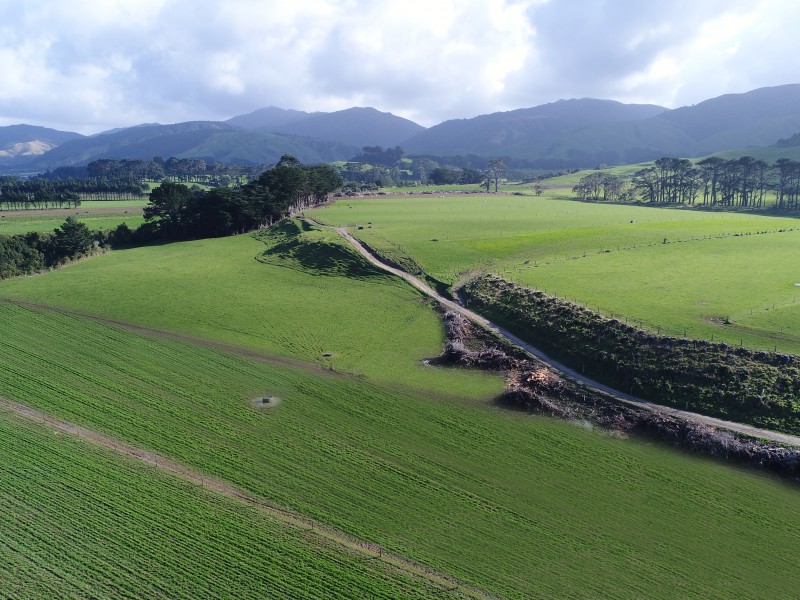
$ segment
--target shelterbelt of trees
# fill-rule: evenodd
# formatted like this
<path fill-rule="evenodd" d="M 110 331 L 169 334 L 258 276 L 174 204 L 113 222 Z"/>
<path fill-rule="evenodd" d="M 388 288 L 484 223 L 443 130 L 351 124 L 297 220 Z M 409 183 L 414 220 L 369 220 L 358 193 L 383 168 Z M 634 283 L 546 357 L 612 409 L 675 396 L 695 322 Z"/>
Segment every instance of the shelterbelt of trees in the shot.
<path fill-rule="evenodd" d="M 118 179 L 91 178 L 59 180 L 36 178 L 24 180 L 11 176 L 0 176 L 0 209 L 14 210 L 61 208 L 73 208 L 79 206 L 82 199 L 105 200 L 117 200 L 141 198 L 145 196 L 148 188 L 141 180 L 128 178 Z"/>
<path fill-rule="evenodd" d="M 37 272 L 108 247 L 140 245 L 158 241 L 171 241 L 218 237 L 260 229 L 294 213 L 326 201 L 329 195 L 341 187 L 343 182 L 335 169 L 325 164 L 305 166 L 291 156 L 285 155 L 276 166 L 264 172 L 255 180 L 237 189 L 194 190 L 183 184 L 166 182 L 151 192 L 150 201 L 144 212 L 146 223 L 133 231 L 124 223 L 111 231 L 93 232 L 84 224 L 70 217 L 51 234 L 30 233 L 22 235 L 0 236 L 0 279 Z"/>
<path fill-rule="evenodd" d="M 234 187 L 257 178 L 263 167 L 236 165 L 208 164 L 202 159 L 179 159 L 172 157 L 166 160 L 156 157 L 152 161 L 104 159 L 94 161 L 85 166 L 71 167 L 60 167 L 51 172 L 24 180 L 14 176 L 0 176 L 0 210 L 15 210 L 61 208 L 74 208 L 80 205 L 81 200 L 124 200 L 144 198 L 147 194 L 149 187 L 145 181 L 166 181 L 207 185 L 213 187 Z"/>
<path fill-rule="evenodd" d="M 335 169 L 328 164 L 304 165 L 291 155 L 284 155 L 276 166 L 263 172 L 257 179 L 237 189 L 192 190 L 184 184 L 168 182 L 163 183 L 150 194 L 150 201 L 144 210 L 145 223 L 133 232 L 123 225 L 113 232 L 113 243 L 136 244 L 159 240 L 183 240 L 218 237 L 260 229 L 295 213 L 325 202 L 332 193 L 342 187 L 343 181 Z"/>
<path fill-rule="evenodd" d="M 605 172 L 599 171 L 582 178 L 572 190 L 580 199 L 591 201 L 642 201 L 650 203 L 686 204 L 691 205 L 698 203 L 707 206 L 754 208 L 765 208 L 768 192 L 775 191 L 775 208 L 795 210 L 800 208 L 800 161 L 782 157 L 773 164 L 748 156 L 739 158 L 728 160 L 718 157 L 710 157 L 694 163 L 688 159 L 664 157 L 655 161 L 654 165 L 636 171 L 630 180 Z"/>
<path fill-rule="evenodd" d="M 85 166 L 77 166 L 59 167 L 41 177 L 48 179 L 80 179 L 93 178 L 103 180 L 133 180 L 170 181 L 182 183 L 200 183 L 215 187 L 230 187 L 242 181 L 255 179 L 263 170 L 263 166 L 249 165 L 223 164 L 219 162 L 208 162 L 202 159 L 191 159 L 171 157 L 165 160 L 161 157 L 156 157 L 151 160 L 123 159 L 98 159 Z"/>

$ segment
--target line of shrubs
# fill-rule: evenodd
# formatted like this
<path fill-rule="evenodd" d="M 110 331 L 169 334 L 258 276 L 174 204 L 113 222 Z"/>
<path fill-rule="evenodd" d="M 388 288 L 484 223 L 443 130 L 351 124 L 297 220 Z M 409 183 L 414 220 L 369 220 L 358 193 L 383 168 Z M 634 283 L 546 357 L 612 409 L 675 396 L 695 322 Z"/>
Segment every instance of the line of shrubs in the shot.
<path fill-rule="evenodd" d="M 73 217 L 67 217 L 64 223 L 51 233 L 34 232 L 9 236 L 0 236 L 0 279 L 32 274 L 46 270 L 87 255 L 96 250 L 107 248 L 110 244 L 115 232 L 93 232 L 83 223 L 78 221 Z"/>
<path fill-rule="evenodd" d="M 794 356 L 733 347 L 720 343 L 660 336 L 605 317 L 579 306 L 514 284 L 494 275 L 486 275 L 470 282 L 460 291 L 466 304 L 527 340 L 558 360 L 594 379 L 622 391 L 651 401 L 708 415 L 800 435 L 800 359 Z"/>
<path fill-rule="evenodd" d="M 607 430 L 640 435 L 697 453 L 772 471 L 794 479 L 800 478 L 800 449 L 783 447 L 775 443 L 755 440 L 741 434 L 720 429 L 657 410 L 649 410 L 617 401 L 603 392 L 590 390 L 557 376 L 554 372 L 534 358 L 527 356 L 513 346 L 476 327 L 457 313 L 441 310 L 447 336 L 446 344 L 442 354 L 431 362 L 435 364 L 478 368 L 506 372 L 508 376 L 506 390 L 496 400 L 496 405 L 549 415 L 567 420 L 595 425 Z"/>
<path fill-rule="evenodd" d="M 568 420 L 586 422 L 611 430 L 645 436 L 694 452 L 769 470 L 794 479 L 800 477 L 800 449 L 783 447 L 771 442 L 760 442 L 735 433 L 716 428 L 687 419 L 614 401 L 605 394 L 589 392 L 561 379 L 549 370 L 533 361 L 525 370 L 518 372 L 509 380 L 507 389 L 497 400 L 498 405 L 551 415 Z"/>

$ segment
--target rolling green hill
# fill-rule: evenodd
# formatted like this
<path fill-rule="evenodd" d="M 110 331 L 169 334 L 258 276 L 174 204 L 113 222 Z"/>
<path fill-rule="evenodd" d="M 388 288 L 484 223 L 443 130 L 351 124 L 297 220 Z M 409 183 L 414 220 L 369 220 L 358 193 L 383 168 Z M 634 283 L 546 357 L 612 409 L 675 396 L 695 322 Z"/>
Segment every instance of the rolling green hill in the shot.
<path fill-rule="evenodd" d="M 351 225 L 352 233 L 395 262 L 414 261 L 428 274 L 451 285 L 474 271 L 497 273 L 530 287 L 586 304 L 608 315 L 612 314 L 642 323 L 645 328 L 678 336 L 686 335 L 763 349 L 800 353 L 800 332 L 797 328 L 797 272 L 799 223 L 796 218 L 722 212 L 576 202 L 566 189 L 554 189 L 544 197 L 475 195 L 439 197 L 424 196 L 347 199 L 314 212 L 316 219 L 329 225 Z M 568 187 L 581 173 L 562 178 Z M 360 230 L 352 225 L 371 223 L 371 227 Z"/>
<path fill-rule="evenodd" d="M 773 480 L 634 440 L 619 439 L 559 421 L 500 410 L 489 402 L 416 391 L 253 355 L 249 359 L 196 339 L 175 340 L 156 332 L 134 331 L 123 325 L 20 304 L 0 303 L 0 389 L 3 395 L 182 462 L 192 468 L 230 482 L 263 499 L 295 510 L 454 576 L 494 595 L 511 598 L 550 597 L 790 597 L 800 583 L 792 567 L 800 533 L 793 515 L 800 508 L 798 491 Z M 123 494 L 148 493 L 147 513 L 127 512 L 120 534 L 145 527 L 164 504 L 192 507 L 192 498 L 173 499 L 170 482 L 128 477 L 113 464 L 89 462 L 91 492 L 84 505 L 101 504 L 98 510 L 49 509 L 47 518 L 32 519 L 23 532 L 12 527 L 13 543 L 31 544 L 55 528 L 63 538 L 77 530 L 91 537 L 107 506 L 112 512 Z M 150 263 L 166 250 L 173 266 L 204 263 L 206 283 L 194 293 L 206 299 L 231 291 L 230 284 L 212 264 L 223 254 L 223 271 L 248 270 L 255 253 L 231 256 L 227 240 L 213 240 L 213 251 L 177 243 L 179 262 L 166 246 L 151 249 Z M 407 584 L 351 568 L 324 550 L 279 580 L 286 590 L 298 589 L 317 567 L 336 590 L 357 578 L 359 585 L 403 586 Z M 138 285 L 121 263 L 113 265 L 119 288 L 102 297 L 111 282 L 102 257 L 62 270 L 100 294 L 91 310 L 126 312 L 115 304 Z M 145 591 L 149 581 L 208 576 L 203 552 L 196 558 L 197 575 L 169 553 L 150 558 L 148 571 L 133 570 L 127 581 Z M 265 307 L 260 318 L 251 309 L 232 302 L 226 321 L 229 333 L 237 313 L 252 320 L 301 321 L 309 338 L 328 335 L 322 322 L 308 317 L 320 306 L 306 306 L 285 315 Z M 67 475 L 83 480 L 78 466 L 60 474 L 60 453 L 77 451 L 56 443 L 37 452 L 55 452 L 53 477 L 40 469 L 27 476 L 27 491 L 43 505 Z M 261 535 L 255 528 L 246 539 L 237 534 L 239 521 L 226 501 L 220 515 L 195 528 L 196 543 L 204 543 L 203 531 L 218 523 L 224 529 L 214 532 L 214 546 L 236 555 L 240 544 Z M 185 305 L 179 293 L 186 280 L 162 279 L 165 294 L 155 306 L 134 297 L 141 310 L 172 318 L 201 313 Z M 79 554 L 59 553 L 58 568 L 100 571 L 115 559 L 82 544 Z M 272 273 L 273 287 L 284 277 L 322 279 L 330 291 L 342 285 L 331 271 L 295 263 L 293 268 Z M 45 281 L 52 293 L 68 282 L 52 275 L 0 284 L 0 296 L 15 286 L 18 296 L 32 282 Z M 138 547 L 131 541 L 117 550 L 131 565 L 147 560 L 157 536 Z M 384 298 L 350 294 L 350 301 L 363 313 L 371 302 L 382 309 L 382 321 L 392 316 Z M 56 582 L 38 562 L 13 580 Z M 282 399 L 270 410 L 254 408 L 252 398 L 267 394 Z M 455 394 L 465 371 L 441 371 Z M 4 498 L 21 498 L 6 475 L 0 483 Z M 222 595 L 235 594 L 227 576 L 215 579 Z M 376 329 L 385 351 L 398 341 Z M 197 512 L 173 517 L 186 519 L 207 514 L 201 497 Z M 141 262 L 145 257 L 120 251 L 122 261 Z M 3 472 L 21 461 L 13 450 Z M 340 329 L 354 326 L 327 313 Z M 61 494 L 59 506 L 73 501 L 72 492 Z M 95 267 L 99 279 L 76 267 Z M 169 535 L 173 520 L 158 523 Z M 274 292 L 259 290 L 266 305 Z M 134 488 L 112 485 L 120 479 Z M 183 543 L 185 533 L 170 536 Z M 173 304 L 162 299 L 179 295 Z"/>

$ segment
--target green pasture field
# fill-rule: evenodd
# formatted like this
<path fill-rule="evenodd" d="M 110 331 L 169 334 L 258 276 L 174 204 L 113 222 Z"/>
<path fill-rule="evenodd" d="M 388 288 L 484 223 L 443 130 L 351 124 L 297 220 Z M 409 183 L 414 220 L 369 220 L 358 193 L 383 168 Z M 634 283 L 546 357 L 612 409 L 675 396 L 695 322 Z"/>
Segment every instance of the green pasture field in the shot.
<path fill-rule="evenodd" d="M 569 260 L 546 261 L 535 266 L 523 265 L 501 272 L 505 277 L 528 287 L 557 293 L 609 316 L 635 318 L 637 325 L 672 336 L 712 339 L 730 344 L 800 354 L 800 230 L 781 233 L 697 240 L 693 242 L 663 244 L 602 254 L 595 253 Z"/>
<path fill-rule="evenodd" d="M 327 224 L 349 226 L 353 233 L 388 257 L 404 264 L 417 263 L 425 272 L 450 285 L 473 270 L 495 272 L 527 286 L 639 322 L 650 329 L 667 333 L 717 339 L 764 349 L 775 349 L 800 354 L 800 335 L 796 297 L 800 291 L 793 283 L 799 283 L 800 219 L 713 211 L 568 202 L 550 197 L 490 196 L 396 197 L 343 200 L 312 213 L 315 219 Z M 733 326 L 720 323 L 727 317 L 734 321 Z"/>
<path fill-rule="evenodd" d="M 540 183 L 551 189 L 558 190 L 571 190 L 582 178 L 593 173 L 601 172 L 605 174 L 611 174 L 630 180 L 636 172 L 644 168 L 653 166 L 654 162 L 648 162 L 629 165 L 624 165 L 605 168 L 601 170 L 595 169 L 584 169 L 576 172 L 546 179 Z"/>
<path fill-rule="evenodd" d="M 503 597 L 699 597 L 792 598 L 800 584 L 795 558 L 800 548 L 800 496 L 796 487 L 656 445 L 620 439 L 563 422 L 499 409 L 492 405 L 397 391 L 356 378 L 249 360 L 187 343 L 142 336 L 117 327 L 62 313 L 0 302 L 0 388 L 2 395 L 146 448 L 249 490 L 257 496 L 303 513 Z M 240 557 L 240 543 L 256 542 L 265 518 L 241 541 L 236 510 L 225 500 L 216 501 L 223 515 L 204 523 L 211 497 L 196 498 L 197 492 L 151 473 L 127 475 L 131 468 L 83 457 L 87 465 L 59 467 L 77 451 L 78 442 L 55 443 L 36 452 L 55 462 L 27 472 L 27 479 L 9 475 L 4 459 L 0 489 L 19 513 L 34 505 L 24 531 L 0 529 L 0 546 L 7 555 L 9 542 L 27 544 L 29 539 L 62 539 L 76 530 L 92 538 L 93 524 L 140 488 L 149 501 L 139 514 L 134 506 L 118 526 L 132 547 L 153 513 L 174 501 L 198 506 L 199 515 L 177 507 L 172 517 L 180 534 L 196 523 L 197 535 L 213 530 L 217 544 L 243 561 L 241 578 L 262 549 L 253 547 L 251 557 Z M 82 548 L 73 562 L 65 551 L 54 557 L 61 569 L 91 569 L 93 560 L 145 562 L 158 577 L 181 581 L 195 556 L 187 548 L 179 557 L 164 552 L 147 563 L 141 556 L 158 547 L 158 536 L 138 551 L 108 543 L 96 555 Z M 254 408 L 250 400 L 265 393 L 282 399 L 270 410 Z M 25 577 L 34 578 L 45 566 L 27 564 Z M 223 519 L 233 522 L 233 533 L 213 527 Z M 29 435 L 1 432 L 5 454 L 14 435 Z M 158 526 L 165 536 L 173 535 L 172 520 Z M 130 585 L 148 586 L 130 569 Z M 363 570 L 331 576 L 367 577 Z M 40 575 L 45 585 L 53 581 L 50 574 Z M 20 494 L 32 496 L 19 508 Z M 83 489 L 84 471 L 91 483 Z"/>
<path fill-rule="evenodd" d="M 314 260 L 313 249 L 322 244 L 320 252 L 338 248 L 364 271 L 338 274 L 335 264 L 303 266 L 298 258 L 276 254 L 263 257 L 265 251 L 287 241 L 276 233 L 262 241 L 248 235 L 114 251 L 48 274 L 0 282 L 0 296 L 77 309 L 85 312 L 170 331 L 177 331 L 242 347 L 311 361 L 319 365 L 385 382 L 482 399 L 499 393 L 503 385 L 502 377 L 469 371 L 459 376 L 421 364 L 424 359 L 439 355 L 443 345 L 444 330 L 431 304 L 404 282 L 375 270 L 348 248 L 335 232 L 319 231 L 302 233 L 301 238 L 313 254 L 299 259 Z"/>
<path fill-rule="evenodd" d="M 477 184 L 457 184 L 435 185 L 430 185 L 406 186 L 390 186 L 381 188 L 381 192 L 389 194 L 400 194 L 415 193 L 430 192 L 435 195 L 438 192 L 468 191 L 473 190 L 479 190 L 483 188 Z"/>
<path fill-rule="evenodd" d="M 28 211 L 0 211 L 0 235 L 11 235 L 25 233 L 32 231 L 47 233 L 51 232 L 62 224 L 67 216 L 73 216 L 80 221 L 85 223 L 90 229 L 102 231 L 112 229 L 124 222 L 133 229 L 145 222 L 140 211 L 147 204 L 147 200 L 128 200 L 126 201 L 82 201 L 80 206 L 74 209 L 32 210 Z M 122 212 L 127 209 L 128 213 Z"/>
<path fill-rule="evenodd" d="M 0 410 L 0 554 L 0 596 L 7 598 L 171 598 L 232 597 L 245 598 L 288 597 L 366 598 L 425 597 L 431 584 L 392 570 L 385 562 L 366 560 L 318 538 L 308 538 L 304 529 L 280 523 L 259 510 L 88 443 L 15 416 Z"/>
<path fill-rule="evenodd" d="M 77 210 L 85 209 L 88 210 L 94 210 L 108 208 L 135 208 L 142 209 L 148 204 L 149 200 L 145 198 L 140 200 L 111 200 L 107 201 L 87 200 L 82 201 Z"/>

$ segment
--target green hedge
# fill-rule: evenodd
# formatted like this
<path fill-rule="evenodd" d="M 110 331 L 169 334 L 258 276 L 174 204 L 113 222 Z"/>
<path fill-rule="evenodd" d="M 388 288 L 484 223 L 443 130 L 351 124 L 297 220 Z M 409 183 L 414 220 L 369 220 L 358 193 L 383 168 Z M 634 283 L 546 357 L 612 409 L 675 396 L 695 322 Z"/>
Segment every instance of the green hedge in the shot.
<path fill-rule="evenodd" d="M 574 369 L 619 390 L 651 401 L 726 419 L 800 435 L 800 360 L 796 356 L 733 347 L 719 343 L 662 336 L 638 329 L 614 319 L 609 319 L 579 306 L 511 283 L 493 275 L 488 275 L 469 282 L 461 291 L 468 305 Z"/>

